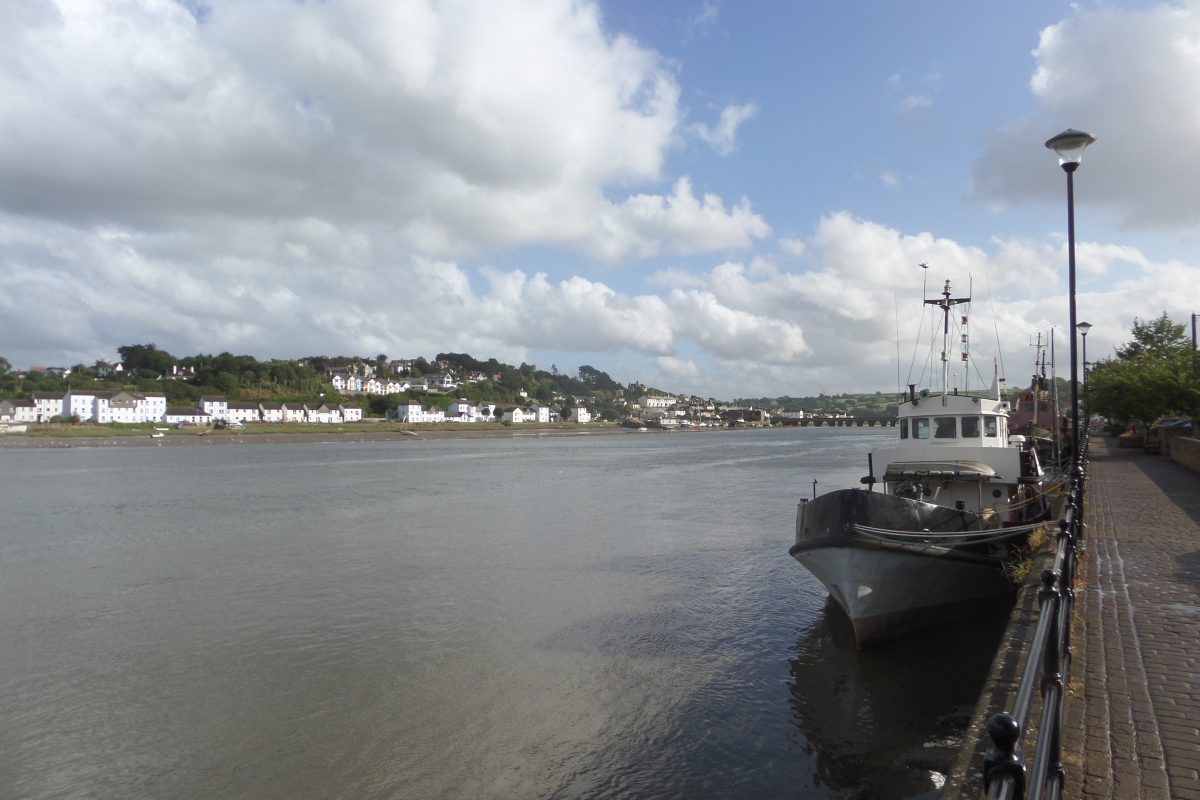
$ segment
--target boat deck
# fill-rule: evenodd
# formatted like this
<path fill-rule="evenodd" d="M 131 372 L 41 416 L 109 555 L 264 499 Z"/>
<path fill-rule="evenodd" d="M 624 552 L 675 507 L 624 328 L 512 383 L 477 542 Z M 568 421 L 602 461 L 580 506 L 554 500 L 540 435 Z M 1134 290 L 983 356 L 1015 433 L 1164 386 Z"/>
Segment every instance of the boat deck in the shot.
<path fill-rule="evenodd" d="M 1072 686 L 1068 699 L 1064 747 L 1067 775 L 1065 797 L 1080 800 L 1099 798 L 1168 798 L 1200 800 L 1200 646 L 1196 645 L 1200 622 L 1200 475 L 1168 458 L 1116 447 L 1116 441 L 1092 438 L 1088 491 L 1086 572 L 1075 617 Z"/>

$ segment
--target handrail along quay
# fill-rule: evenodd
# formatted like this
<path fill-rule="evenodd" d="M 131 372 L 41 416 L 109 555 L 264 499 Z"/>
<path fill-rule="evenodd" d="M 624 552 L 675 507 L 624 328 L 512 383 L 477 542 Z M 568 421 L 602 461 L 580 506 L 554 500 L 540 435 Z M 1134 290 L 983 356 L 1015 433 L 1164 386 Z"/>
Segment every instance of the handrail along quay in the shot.
<path fill-rule="evenodd" d="M 985 796 L 991 800 L 1056 800 L 1061 796 L 1065 779 L 1062 757 L 1062 728 L 1064 713 L 1065 687 L 1069 682 L 1071 662 L 1071 616 L 1075 601 L 1075 581 L 1078 549 L 1083 541 L 1088 432 L 1081 432 L 1079 450 L 1073 460 L 1064 514 L 1060 520 L 1053 565 L 1041 574 L 1042 586 L 1038 595 L 1038 619 L 1012 711 L 993 714 L 986 726 L 992 745 L 984 759 L 983 778 Z M 1027 728 L 1037 691 L 1041 697 L 1041 714 L 1035 737 Z M 1032 764 L 1027 763 L 1026 752 L 1032 743 Z"/>

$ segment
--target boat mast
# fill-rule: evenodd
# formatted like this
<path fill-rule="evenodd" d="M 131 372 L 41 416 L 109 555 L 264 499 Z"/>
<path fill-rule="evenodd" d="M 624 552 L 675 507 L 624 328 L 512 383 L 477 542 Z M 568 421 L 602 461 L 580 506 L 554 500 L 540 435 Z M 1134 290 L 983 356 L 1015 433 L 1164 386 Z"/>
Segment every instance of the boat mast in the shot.
<path fill-rule="evenodd" d="M 1051 429 L 1053 433 L 1054 450 L 1056 457 L 1056 467 L 1062 464 L 1062 446 L 1059 419 L 1060 411 L 1056 370 L 1055 330 L 1052 326 L 1050 333 L 1051 403 Z"/>
<path fill-rule="evenodd" d="M 971 297 L 959 298 L 951 298 L 950 293 L 950 280 L 946 279 L 941 299 L 924 299 L 925 304 L 934 305 L 940 308 L 943 314 L 943 348 L 941 353 L 942 369 L 942 404 L 946 406 L 948 391 L 948 362 L 949 340 L 949 309 L 956 305 L 970 302 Z"/>
<path fill-rule="evenodd" d="M 1039 402 L 1041 383 L 1039 379 L 1039 365 L 1040 373 L 1044 380 L 1045 370 L 1045 360 L 1044 347 L 1041 341 L 1042 332 L 1038 330 L 1035 348 L 1035 366 L 1031 388 L 1033 396 L 1033 423 L 1030 430 L 1031 437 L 1039 422 Z"/>

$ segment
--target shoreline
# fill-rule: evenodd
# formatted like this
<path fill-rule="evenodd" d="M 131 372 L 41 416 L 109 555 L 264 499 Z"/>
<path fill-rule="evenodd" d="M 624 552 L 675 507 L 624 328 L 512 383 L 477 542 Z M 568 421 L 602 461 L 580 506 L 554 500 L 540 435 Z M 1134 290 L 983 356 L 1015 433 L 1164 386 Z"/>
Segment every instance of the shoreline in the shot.
<path fill-rule="evenodd" d="M 635 434 L 640 433 L 668 433 L 661 430 L 642 431 L 616 426 L 590 428 L 550 428 L 534 427 L 518 429 L 388 431 L 348 430 L 248 433 L 233 431 L 214 431 L 207 433 L 168 434 L 160 438 L 154 438 L 148 434 L 109 434 L 58 436 L 51 434 L 0 434 L 0 449 L 55 449 L 107 447 L 205 446 L 218 445 L 347 443 L 404 442 L 416 443 L 425 440 L 550 437 Z M 721 429 L 688 432 L 714 432 Z"/>

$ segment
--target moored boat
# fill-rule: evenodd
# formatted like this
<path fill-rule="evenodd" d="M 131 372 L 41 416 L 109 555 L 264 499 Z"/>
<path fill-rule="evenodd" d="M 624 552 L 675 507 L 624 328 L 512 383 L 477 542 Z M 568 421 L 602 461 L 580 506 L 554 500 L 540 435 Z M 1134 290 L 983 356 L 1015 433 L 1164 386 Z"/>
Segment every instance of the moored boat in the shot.
<path fill-rule="evenodd" d="M 1014 587 L 1004 570 L 1014 544 L 1019 544 L 1048 514 L 1040 460 L 1023 436 L 1009 436 L 1009 408 L 996 379 L 990 392 L 975 394 L 948 391 L 949 309 L 971 298 L 952 298 L 948 280 L 940 299 L 923 301 L 940 309 L 943 321 L 942 384 L 941 394 L 917 393 L 914 384 L 898 407 L 898 437 L 893 446 L 868 454 L 868 473 L 861 488 L 839 489 L 800 503 L 797 514 L 795 543 L 788 552 L 820 580 L 851 622 L 859 646 L 902 635 L 912 630 L 958 619 L 1013 593 Z"/>

